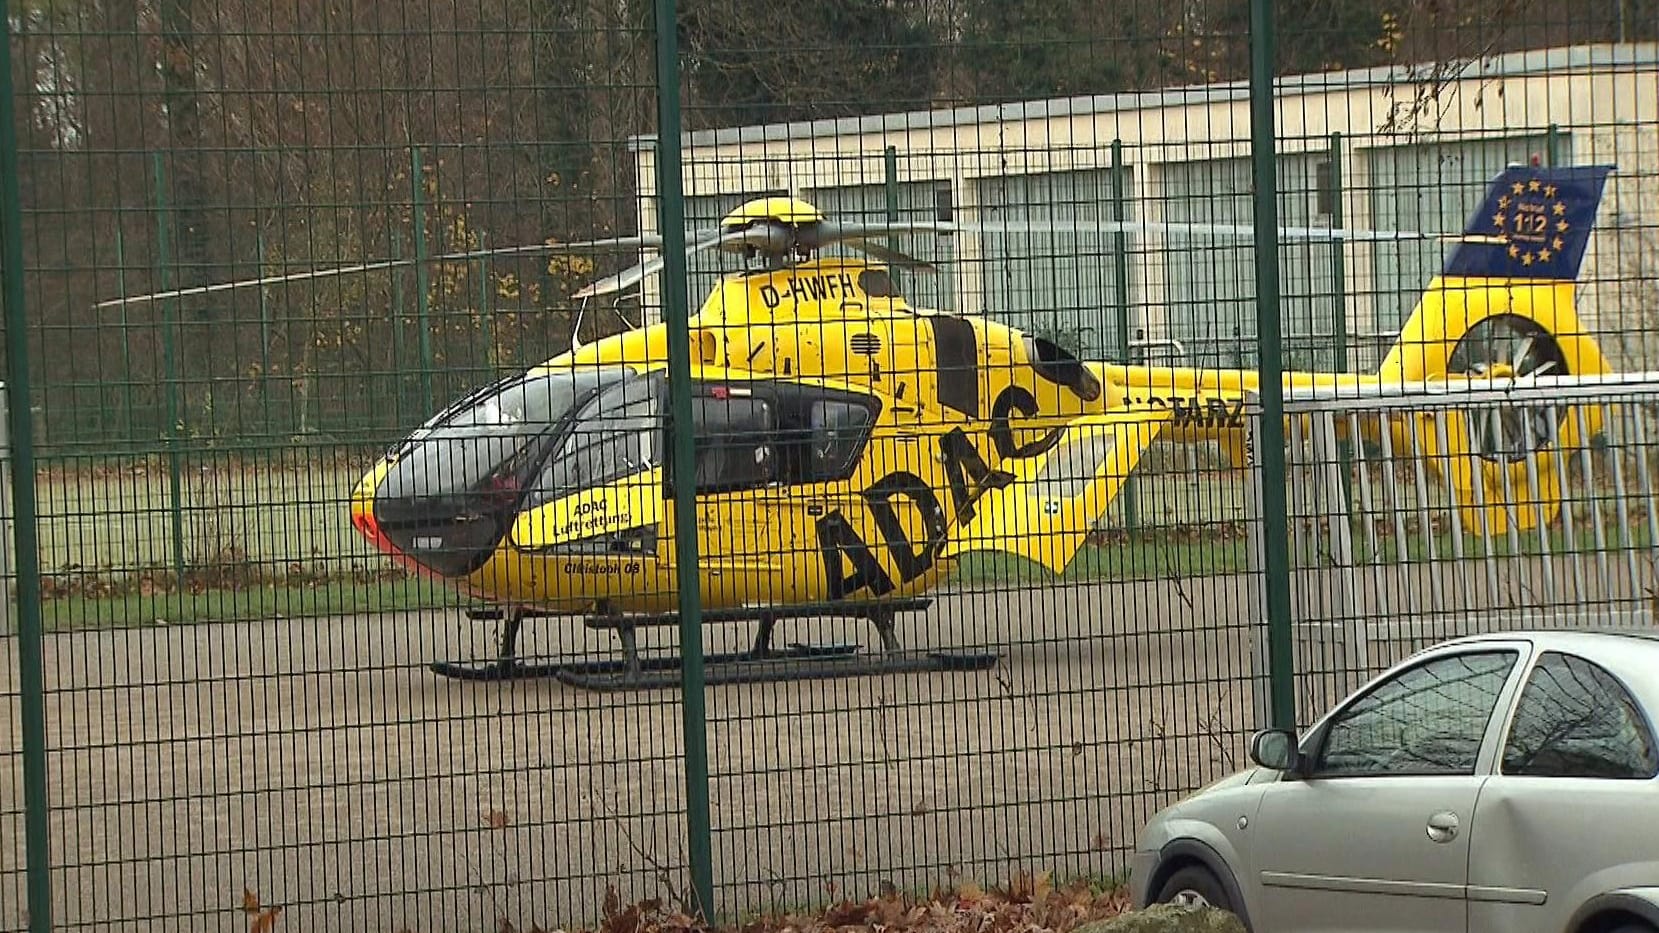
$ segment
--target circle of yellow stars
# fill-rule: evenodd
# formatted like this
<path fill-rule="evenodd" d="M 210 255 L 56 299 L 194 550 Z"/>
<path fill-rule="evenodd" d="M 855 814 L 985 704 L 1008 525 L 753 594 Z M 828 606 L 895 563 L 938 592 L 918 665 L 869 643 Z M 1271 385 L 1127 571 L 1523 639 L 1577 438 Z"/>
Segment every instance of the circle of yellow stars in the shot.
<path fill-rule="evenodd" d="M 1558 199 L 1559 189 L 1553 184 L 1545 185 L 1536 178 L 1524 183 L 1516 182 L 1511 185 L 1510 194 L 1501 196 L 1498 203 L 1499 211 L 1492 217 L 1494 226 L 1499 234 L 1509 234 L 1506 226 L 1511 217 L 1508 211 L 1529 200 L 1528 195 L 1539 196 L 1547 212 L 1543 233 L 1548 239 L 1547 244 L 1536 249 L 1525 249 L 1511 242 L 1507 251 L 1510 259 L 1519 259 L 1525 267 L 1539 262 L 1547 263 L 1553 260 L 1565 246 L 1563 235 L 1571 228 L 1565 217 L 1566 203 Z"/>

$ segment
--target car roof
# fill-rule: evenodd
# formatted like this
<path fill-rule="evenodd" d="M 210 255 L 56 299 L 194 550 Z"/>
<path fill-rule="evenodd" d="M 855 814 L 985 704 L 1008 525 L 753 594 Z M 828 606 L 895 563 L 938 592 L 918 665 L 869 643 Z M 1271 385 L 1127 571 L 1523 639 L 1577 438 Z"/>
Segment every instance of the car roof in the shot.
<path fill-rule="evenodd" d="M 1584 647 L 1600 646 L 1600 650 L 1615 648 L 1659 651 L 1659 628 L 1577 626 L 1569 628 L 1519 628 L 1514 630 L 1489 632 L 1447 639 L 1443 644 L 1454 644 L 1525 639 L 1541 646 L 1554 644 Z"/>
<path fill-rule="evenodd" d="M 1659 627 L 1613 627 L 1577 626 L 1552 629 L 1518 629 L 1506 632 L 1491 632 L 1449 639 L 1437 644 L 1434 648 L 1520 640 L 1528 641 L 1539 651 L 1559 650 L 1581 656 L 1606 668 L 1652 702 L 1659 703 Z"/>

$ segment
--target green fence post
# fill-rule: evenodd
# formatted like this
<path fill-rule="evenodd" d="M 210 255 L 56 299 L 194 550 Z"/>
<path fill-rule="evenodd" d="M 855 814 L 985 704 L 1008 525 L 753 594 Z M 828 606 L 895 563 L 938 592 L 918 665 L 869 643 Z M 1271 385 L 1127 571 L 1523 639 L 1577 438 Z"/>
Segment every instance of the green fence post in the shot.
<path fill-rule="evenodd" d="M 885 148 L 884 159 L 884 170 L 887 222 L 896 224 L 899 219 L 899 196 L 896 146 L 890 145 Z M 898 237 L 890 236 L 887 243 L 889 250 L 898 251 Z M 898 269 L 889 270 L 896 284 Z"/>
<path fill-rule="evenodd" d="M 1261 449 L 1263 496 L 1264 583 L 1267 599 L 1272 720 L 1277 728 L 1294 728 L 1296 724 L 1289 583 L 1288 526 L 1285 491 L 1286 473 L 1284 442 L 1284 391 L 1281 354 L 1274 121 L 1272 0 L 1250 0 L 1250 89 L 1251 145 L 1254 180 L 1254 233 L 1257 286 L 1258 374 L 1263 411 Z"/>
<path fill-rule="evenodd" d="M 478 234 L 479 251 L 480 253 L 478 266 L 479 284 L 479 303 L 480 335 L 484 350 L 485 381 L 493 379 L 495 350 L 490 308 L 491 294 L 489 283 L 489 258 L 487 246 L 487 234 L 481 230 Z"/>
<path fill-rule="evenodd" d="M 696 528 L 694 439 L 692 429 L 689 316 L 681 159 L 681 112 L 675 0 L 655 0 L 659 140 L 656 169 L 660 225 L 663 242 L 663 290 L 671 406 L 673 504 L 682 682 L 682 724 L 685 764 L 688 847 L 695 915 L 710 923 L 714 915 L 711 832 L 704 671 Z"/>
<path fill-rule="evenodd" d="M 402 367 L 407 356 L 403 320 L 402 307 L 404 299 L 403 289 L 404 277 L 401 271 L 402 249 L 402 237 L 400 232 L 393 230 L 390 237 L 391 257 L 393 264 L 389 271 L 390 277 L 392 312 L 391 331 L 392 343 L 391 384 L 393 388 L 393 398 L 395 426 L 401 428 L 404 424 L 407 396 L 405 374 Z M 423 412 L 423 418 L 431 412 Z"/>
<path fill-rule="evenodd" d="M 1118 334 L 1117 347 L 1120 362 L 1128 366 L 1131 361 L 1130 330 L 1129 264 L 1126 233 L 1121 227 L 1113 233 L 1114 285 L 1117 297 L 1116 308 L 1116 321 Z M 1111 145 L 1111 166 L 1110 173 L 1112 221 L 1121 225 L 1127 220 L 1125 173 L 1122 139 L 1114 139 Z M 1132 477 L 1125 480 L 1122 488 L 1123 512 L 1126 531 L 1132 534 L 1138 526 L 1138 500 L 1136 485 Z"/>
<path fill-rule="evenodd" d="M 1349 338 L 1346 307 L 1345 266 L 1344 240 L 1333 239 L 1332 265 L 1333 281 L 1334 340 L 1336 355 L 1336 370 L 1346 373 L 1349 365 L 1348 342 Z M 1342 229 L 1344 222 L 1342 198 L 1343 188 L 1342 133 L 1331 133 L 1329 145 L 1329 196 L 1331 200 L 1331 225 L 1333 229 Z"/>
<path fill-rule="evenodd" d="M 266 431 L 274 435 L 275 429 L 272 419 L 269 387 L 271 362 L 270 353 L 272 322 L 269 305 L 268 289 L 261 284 L 258 288 L 258 303 L 260 322 L 260 368 L 259 390 L 261 397 L 262 415 Z M 256 248 L 257 252 L 256 277 L 263 277 L 266 252 L 262 230 L 256 230 Z"/>
<path fill-rule="evenodd" d="M 1348 372 L 1350 360 L 1348 344 L 1349 339 L 1346 303 L 1345 240 L 1333 239 L 1332 259 L 1335 362 L 1337 372 Z M 1342 229 L 1345 224 L 1342 199 L 1344 191 L 1342 149 L 1342 133 L 1336 131 L 1330 135 L 1329 152 L 1328 196 L 1331 200 L 1331 225 L 1333 229 Z M 1339 470 L 1346 503 L 1352 501 L 1353 442 L 1350 437 L 1338 441 Z"/>
<path fill-rule="evenodd" d="M 1550 123 L 1547 129 L 1546 140 L 1546 158 L 1549 166 L 1558 166 L 1561 160 L 1560 147 L 1560 135 L 1558 123 Z"/>
<path fill-rule="evenodd" d="M 135 434 L 136 422 L 132 388 L 134 384 L 130 350 L 131 336 L 125 277 L 126 269 L 122 226 L 118 217 L 114 241 L 117 265 L 117 292 L 123 300 L 120 306 L 120 322 L 122 370 L 122 386 L 118 389 L 124 397 L 126 421 L 123 437 L 130 444 L 136 440 Z"/>
<path fill-rule="evenodd" d="M 422 182 L 423 171 L 421 154 L 419 148 L 411 148 L 412 229 L 417 296 L 417 337 L 420 356 L 420 380 L 423 416 L 432 413 L 434 406 L 433 375 L 434 368 L 429 316 L 429 283 L 430 271 L 427 266 L 424 190 Z"/>
<path fill-rule="evenodd" d="M 10 17 L 0 17 L 0 251 L 0 285 L 3 289 L 7 396 L 6 415 L 12 450 L 11 485 L 16 542 L 15 559 L 19 641 L 18 655 L 25 819 L 26 902 L 30 933 L 47 933 L 52 927 L 47 750 L 44 703 L 44 644 L 39 583 L 35 472 L 25 300 L 18 148 L 11 57 Z"/>
<path fill-rule="evenodd" d="M 162 302 L 163 316 L 161 332 L 166 390 L 166 422 L 164 435 L 168 451 L 169 485 L 173 563 L 176 577 L 183 584 L 186 568 L 184 545 L 182 471 L 179 434 L 182 426 L 182 414 L 176 344 L 174 332 L 177 318 L 177 298 L 169 298 Z M 157 252 L 156 267 L 159 290 L 166 291 L 171 288 L 168 267 L 170 244 L 168 232 L 168 206 L 165 169 L 161 152 L 152 152 L 152 170 L 157 212 Z"/>

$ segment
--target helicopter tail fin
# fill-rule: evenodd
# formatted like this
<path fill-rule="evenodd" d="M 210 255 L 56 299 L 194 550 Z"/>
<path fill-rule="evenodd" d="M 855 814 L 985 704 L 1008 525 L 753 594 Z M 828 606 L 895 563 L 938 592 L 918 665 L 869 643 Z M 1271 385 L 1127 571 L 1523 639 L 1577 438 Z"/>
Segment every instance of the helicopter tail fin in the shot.
<path fill-rule="evenodd" d="M 1552 374 L 1605 372 L 1606 363 L 1581 326 L 1574 307 L 1573 295 L 1610 166 L 1540 167 L 1512 166 L 1494 178 L 1481 205 L 1473 212 L 1438 274 L 1431 280 L 1379 371 L 1382 378 L 1415 381 L 1472 372 L 1468 367 L 1482 362 L 1513 363 L 1472 359 L 1468 335 L 1480 340 L 1479 324 L 1488 317 L 1509 316 L 1531 323 L 1522 329 L 1552 335 L 1561 352 Z"/>
<path fill-rule="evenodd" d="M 1376 374 L 1387 383 L 1603 374 L 1612 371 L 1594 340 L 1584 328 L 1574 305 L 1575 288 L 1610 166 L 1553 167 L 1511 166 L 1496 177 L 1436 276 L 1430 282 Z M 1557 409 L 1541 422 L 1538 413 L 1474 406 L 1449 413 L 1443 441 L 1431 424 L 1410 429 L 1415 436 L 1396 438 L 1416 445 L 1452 489 L 1466 527 L 1483 527 L 1494 533 L 1549 523 L 1560 509 L 1560 482 L 1550 444 L 1574 450 L 1599 430 L 1599 409 L 1586 409 L 1583 425 L 1572 410 Z M 1403 436 L 1408 429 L 1397 423 L 1394 432 Z"/>

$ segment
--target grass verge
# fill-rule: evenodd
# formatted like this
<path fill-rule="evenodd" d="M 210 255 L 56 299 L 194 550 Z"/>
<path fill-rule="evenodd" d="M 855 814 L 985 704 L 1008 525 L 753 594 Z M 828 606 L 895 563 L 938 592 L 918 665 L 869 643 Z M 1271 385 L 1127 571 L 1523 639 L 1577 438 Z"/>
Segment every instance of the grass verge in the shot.
<path fill-rule="evenodd" d="M 138 585 L 118 594 L 66 591 L 44 601 L 44 622 L 49 632 L 163 623 L 170 624 L 308 617 L 359 613 L 454 609 L 477 602 L 423 578 L 379 576 L 367 579 L 349 576 L 161 591 Z M 1123 582 L 1241 573 L 1247 569 L 1245 530 L 1240 524 L 1150 530 L 1133 534 L 1117 531 L 1091 537 L 1059 577 L 1033 561 L 1007 553 L 976 552 L 962 556 L 948 584 L 959 589 Z M 1577 554 L 1613 558 L 1634 549 L 1645 563 L 1655 540 L 1644 521 L 1627 528 L 1605 527 L 1599 541 L 1593 531 L 1579 527 L 1570 535 L 1558 528 L 1541 537 L 1537 532 L 1485 539 L 1465 534 L 1461 543 L 1464 559 Z M 1409 527 L 1403 544 L 1388 529 L 1374 544 L 1357 529 L 1353 541 L 1357 561 L 1387 564 L 1453 561 L 1455 534 L 1442 530 L 1428 537 Z M 1293 565 L 1312 566 L 1314 555 L 1302 555 Z M 1317 539 L 1328 543 L 1329 535 L 1321 530 Z"/>

